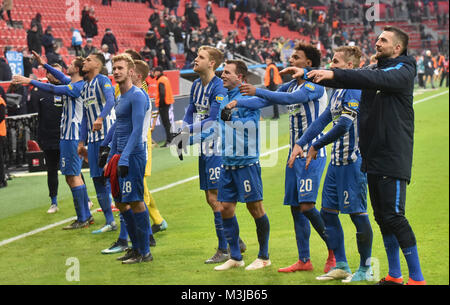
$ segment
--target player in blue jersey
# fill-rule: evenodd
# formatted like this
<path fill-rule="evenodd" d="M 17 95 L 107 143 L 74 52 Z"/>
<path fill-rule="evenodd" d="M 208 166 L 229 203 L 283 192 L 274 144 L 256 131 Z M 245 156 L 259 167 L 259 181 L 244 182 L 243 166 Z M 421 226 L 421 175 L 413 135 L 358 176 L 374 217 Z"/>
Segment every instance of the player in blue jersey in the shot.
<path fill-rule="evenodd" d="M 115 118 L 114 111 L 111 111 L 114 105 L 114 89 L 108 77 L 100 73 L 104 64 L 104 56 L 100 53 L 92 53 L 85 59 L 82 70 L 85 74 L 85 82 L 81 94 L 84 105 L 84 112 L 80 140 L 78 146 L 78 151 L 80 155 L 86 156 L 89 161 L 90 175 L 93 180 L 96 191 L 98 201 L 106 219 L 106 224 L 101 228 L 92 232 L 95 234 L 111 231 L 115 231 L 117 228 L 111 208 L 110 187 L 110 183 L 103 175 L 103 169 L 98 166 L 98 160 L 101 143 L 114 122 Z M 85 142 L 87 142 L 87 151 L 86 153 Z"/>
<path fill-rule="evenodd" d="M 359 109 L 361 90 L 343 89 L 333 89 L 328 107 L 308 129 L 306 133 L 296 142 L 288 166 L 292 166 L 296 156 L 304 156 L 302 147 L 311 142 L 331 121 L 334 127 L 322 137 L 314 141 L 309 149 L 306 160 L 306 167 L 308 167 L 311 160 L 316 157 L 317 151 L 329 143 L 333 143 L 330 162 L 323 186 L 321 215 L 324 220 L 330 246 L 333 250 L 336 260 L 336 267 L 325 274 L 316 278 L 320 280 L 326 280 L 341 279 L 345 282 L 363 281 L 372 279 L 370 264 L 373 234 L 367 211 L 367 181 L 366 174 L 360 171 L 361 165 L 361 157 L 359 149 L 359 132 L 358 127 Z M 345 254 L 344 233 L 338 216 L 339 212 L 349 215 L 356 228 L 356 237 L 357 247 L 360 254 L 360 264 L 358 269 L 352 276 Z M 361 52 L 358 47 L 344 46 L 336 49 L 331 64 L 331 68 L 350 69 L 359 67 Z"/>
<path fill-rule="evenodd" d="M 146 113 L 144 120 L 143 133 L 148 132 L 151 119 L 151 102 L 146 91 L 143 87 L 143 84 L 149 72 L 148 64 L 144 61 L 132 58 L 135 64 L 135 68 L 131 76 L 133 85 L 141 89 L 147 98 L 148 98 L 149 108 Z M 101 251 L 104 254 L 112 254 L 122 252 L 128 249 L 128 234 L 125 221 L 123 215 L 120 213 L 120 231 L 118 239 L 108 248 Z M 110 145 L 116 126 L 115 122 L 110 129 L 102 144 L 103 150 L 99 158 L 99 166 L 104 168 L 110 149 Z M 151 227 L 149 228 L 149 240 L 150 246 L 156 246 L 156 244 Z M 143 134 L 143 142 L 149 146 L 147 134 Z M 148 166 L 148 146 L 146 159 L 147 161 L 146 166 Z M 143 183 L 144 187 L 144 195 L 145 193 L 145 178 Z M 120 90 L 117 97 L 118 99 L 120 96 Z M 144 202 L 145 200 L 145 194 L 144 196 Z"/>
<path fill-rule="evenodd" d="M 148 210 L 143 198 L 144 190 L 143 181 L 146 163 L 146 147 L 145 143 L 147 131 L 149 124 L 145 124 L 146 115 L 150 107 L 148 96 L 139 88 L 132 85 L 132 75 L 136 65 L 128 54 L 121 54 L 113 57 L 113 72 L 115 81 L 119 84 L 121 94 L 116 103 L 115 110 L 117 118 L 109 156 L 109 163 L 116 162 L 118 179 L 117 183 L 118 193 L 114 196 L 118 207 L 125 220 L 128 233 L 133 247 L 123 256 L 118 258 L 124 264 L 131 264 L 151 261 L 153 258 L 150 252 L 149 238 L 150 230 L 150 223 Z M 146 117 L 148 122 L 151 116 Z"/>
<path fill-rule="evenodd" d="M 297 244 L 299 260 L 291 266 L 279 269 L 278 272 L 289 272 L 313 270 L 310 258 L 310 249 L 309 244 L 311 223 L 322 239 L 327 243 L 327 238 L 325 232 L 325 226 L 319 212 L 315 207 L 321 178 L 326 162 L 326 150 L 322 148 L 317 159 L 312 162 L 309 169 L 305 170 L 305 160 L 297 157 L 292 168 L 286 165 L 285 180 L 285 191 L 284 204 L 291 206 L 291 212 L 294 222 L 294 227 Z M 280 86 L 276 92 L 263 89 L 256 89 L 252 84 L 244 84 L 239 88 L 244 95 L 256 95 L 248 99 L 233 100 L 227 107 L 232 108 L 236 106 L 257 109 L 275 104 L 287 105 L 289 112 L 290 140 L 290 149 L 288 159 L 296 142 L 325 109 L 327 101 L 327 95 L 323 87 L 306 81 L 300 77 Z M 289 60 L 290 65 L 296 67 L 308 67 L 320 65 L 320 53 L 313 45 L 300 44 L 296 45 L 294 52 Z M 328 247 L 328 257 L 323 271 L 328 272 L 335 264 L 333 251 Z M 307 149 L 311 143 L 309 143 L 303 148 Z M 319 138 L 323 135 L 319 134 Z"/>
<path fill-rule="evenodd" d="M 89 209 L 89 200 L 86 187 L 81 175 L 82 160 L 77 153 L 77 148 L 80 137 L 81 124 L 83 113 L 83 103 L 80 97 L 82 88 L 84 83 L 83 78 L 84 74 L 82 70 L 84 58 L 79 57 L 75 58 L 68 67 L 68 73 L 70 77 L 65 76 L 62 72 L 46 64 L 43 60 L 37 53 L 33 52 L 35 58 L 39 64 L 44 66 L 52 75 L 60 81 L 62 85 L 57 86 L 41 82 L 20 76 L 15 77 L 14 82 L 19 82 L 23 84 L 31 84 L 41 89 L 55 94 L 62 95 L 63 99 L 63 111 L 61 119 L 60 158 L 60 169 L 72 191 L 73 198 L 77 219 L 62 229 L 75 229 L 89 226 L 94 221 Z"/>
<path fill-rule="evenodd" d="M 257 237 L 259 244 L 259 251 L 257 259 L 247 266 L 245 270 L 257 270 L 271 265 L 268 250 L 270 227 L 269 220 L 263 206 L 263 191 L 259 158 L 259 127 L 260 111 L 243 108 L 238 108 L 232 111 L 225 109 L 225 101 L 240 98 L 239 86 L 245 79 L 248 72 L 246 64 L 239 60 L 228 60 L 222 73 L 223 84 L 228 91 L 228 98 L 220 105 L 221 115 L 219 121 L 220 127 L 222 159 L 223 163 L 219 180 L 218 199 L 222 206 L 222 213 L 224 232 L 230 246 L 230 259 L 223 264 L 215 267 L 217 271 L 227 270 L 231 268 L 245 266 L 240 250 L 239 239 L 239 225 L 235 214 L 236 202 L 245 202 L 250 213 L 254 219 L 256 226 Z"/>
<path fill-rule="evenodd" d="M 198 55 L 194 61 L 194 70 L 199 76 L 192 85 L 190 95 L 190 102 L 183 120 L 184 124 L 183 133 L 176 138 L 174 142 L 179 144 L 181 140 L 191 133 L 199 133 L 211 127 L 217 119 L 221 102 L 227 97 L 227 91 L 223 86 L 223 81 L 215 75 L 215 71 L 223 61 L 223 52 L 213 47 L 203 46 L 198 49 Z M 216 233 L 218 240 L 218 248 L 215 254 L 210 258 L 205 261 L 205 263 L 218 263 L 223 262 L 229 259 L 229 254 L 227 248 L 227 241 L 224 234 L 221 212 L 221 206 L 217 200 L 217 192 L 222 160 L 216 145 L 208 143 L 201 143 L 201 148 L 199 159 L 199 169 L 200 189 L 205 192 L 207 202 L 213 211 Z M 241 240 L 241 251 L 245 251 L 245 245 Z M 186 145 L 186 141 L 182 141 L 182 145 Z"/>

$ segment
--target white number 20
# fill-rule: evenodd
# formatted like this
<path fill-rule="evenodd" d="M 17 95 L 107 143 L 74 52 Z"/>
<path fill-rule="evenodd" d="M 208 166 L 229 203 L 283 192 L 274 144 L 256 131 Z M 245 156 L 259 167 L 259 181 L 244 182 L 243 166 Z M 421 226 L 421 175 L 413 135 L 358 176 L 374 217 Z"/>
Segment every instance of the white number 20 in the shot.
<path fill-rule="evenodd" d="M 312 189 L 312 179 L 301 179 L 300 182 L 300 192 L 310 192 Z"/>

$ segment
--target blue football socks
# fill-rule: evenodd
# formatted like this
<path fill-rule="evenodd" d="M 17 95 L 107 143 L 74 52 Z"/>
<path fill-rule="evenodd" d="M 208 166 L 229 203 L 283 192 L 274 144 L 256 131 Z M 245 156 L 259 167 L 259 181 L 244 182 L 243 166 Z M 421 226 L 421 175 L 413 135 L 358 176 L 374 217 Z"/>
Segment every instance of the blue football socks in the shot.
<path fill-rule="evenodd" d="M 360 267 L 370 267 L 370 261 L 372 249 L 373 233 L 369 219 L 368 214 L 361 214 L 359 215 L 351 215 L 351 219 L 354 224 L 356 228 L 356 239 L 357 243 L 358 251 L 360 255 Z"/>
<path fill-rule="evenodd" d="M 126 228 L 132 244 L 132 248 L 136 250 L 140 249 L 139 248 L 139 243 L 137 235 L 137 228 L 136 223 L 135 216 L 131 209 L 128 209 L 127 211 L 120 213 L 122 214 L 125 221 Z"/>
<path fill-rule="evenodd" d="M 327 245 L 328 250 L 329 249 L 327 237 L 325 231 L 325 225 L 324 221 L 321 216 L 319 211 L 314 207 L 312 209 L 305 211 L 303 211 L 303 213 L 309 220 L 311 224 L 317 232 L 322 239 L 324 240 Z"/>
<path fill-rule="evenodd" d="M 222 217 L 221 214 L 221 212 L 214 212 L 214 220 L 216 232 L 216 234 L 218 238 L 218 249 L 222 250 L 226 250 L 227 248 L 227 240 L 225 236 Z"/>
<path fill-rule="evenodd" d="M 126 226 L 126 225 L 123 214 L 121 212 L 119 215 L 120 224 L 120 228 L 119 239 L 123 240 L 127 240 L 128 238 L 128 232 Z"/>
<path fill-rule="evenodd" d="M 417 245 L 415 245 L 410 247 L 402 249 L 405 258 L 408 266 L 409 272 L 409 276 L 412 280 L 417 281 L 424 281 L 424 278 L 422 274 L 417 248 Z"/>
<path fill-rule="evenodd" d="M 228 243 L 230 246 L 230 257 L 235 260 L 240 261 L 242 260 L 242 256 L 240 251 L 239 240 L 239 227 L 238 222 L 236 216 L 234 216 L 231 218 L 223 219 L 223 224 L 224 234 Z"/>
<path fill-rule="evenodd" d="M 51 199 L 51 204 L 53 205 L 57 205 L 57 196 L 52 196 Z"/>
<path fill-rule="evenodd" d="M 389 275 L 394 278 L 401 278 L 402 276 L 401 269 L 400 265 L 399 250 L 400 249 L 398 241 L 394 234 L 391 234 L 387 235 L 382 235 L 384 243 L 388 261 Z"/>
<path fill-rule="evenodd" d="M 106 221 L 107 224 L 111 224 L 114 220 L 114 218 L 111 207 L 111 199 L 110 195 L 111 191 L 109 181 L 105 181 L 103 177 L 94 177 L 93 180 L 96 191 L 98 201 L 101 208 L 104 214 Z"/>
<path fill-rule="evenodd" d="M 137 213 L 134 213 L 135 218 L 136 222 L 136 227 L 138 246 L 140 252 L 143 256 L 149 253 L 150 252 L 149 241 L 149 233 L 150 223 L 148 210 L 146 209 L 145 211 Z"/>
<path fill-rule="evenodd" d="M 296 240 L 299 258 L 303 263 L 307 262 L 310 258 L 310 251 L 309 240 L 311 232 L 310 223 L 306 216 L 297 209 L 291 208 L 291 213 L 293 217 Z"/>
<path fill-rule="evenodd" d="M 267 214 L 264 214 L 263 216 L 257 219 L 255 219 L 256 229 L 259 245 L 259 249 L 258 258 L 264 259 L 265 260 L 269 259 L 268 246 L 269 242 L 270 228 L 269 218 L 268 220 Z"/>
<path fill-rule="evenodd" d="M 73 188 L 71 188 L 75 210 L 77 217 L 77 221 L 81 222 L 86 220 L 85 212 L 83 207 L 84 195 L 83 186 L 85 185 L 81 185 Z"/>
<path fill-rule="evenodd" d="M 320 214 L 324 221 L 327 238 L 329 242 L 329 249 L 333 250 L 336 262 L 347 262 L 345 250 L 344 234 L 338 214 L 334 213 L 321 209 Z"/>

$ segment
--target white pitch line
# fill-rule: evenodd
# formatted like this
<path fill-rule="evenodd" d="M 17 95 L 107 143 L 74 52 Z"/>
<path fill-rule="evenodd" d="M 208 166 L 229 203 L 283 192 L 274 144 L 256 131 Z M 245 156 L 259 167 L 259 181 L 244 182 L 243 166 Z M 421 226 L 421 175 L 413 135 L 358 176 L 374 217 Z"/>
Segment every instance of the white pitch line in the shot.
<path fill-rule="evenodd" d="M 39 233 L 58 226 L 74 220 L 76 219 L 75 215 L 74 217 L 68 218 L 58 222 L 42 227 L 20 235 L 7 239 L 0 241 L 0 247 L 13 242 L 35 234 Z M 198 179 L 200 177 L 197 175 L 191 177 L 157 188 L 149 191 L 152 193 L 155 193 L 166 190 L 185 183 Z M 289 147 L 289 145 L 285 145 L 276 149 L 261 154 L 261 157 L 268 155 L 272 153 Z M 90 212 L 96 211 L 95 209 Z"/>
<path fill-rule="evenodd" d="M 76 219 L 76 217 L 72 217 L 46 226 L 31 231 L 11 238 L 1 241 L 0 242 L 0 247 L 18 240 L 47 230 L 66 223 Z M 200 176 L 196 175 L 161 187 L 150 191 L 151 193 L 155 193 L 161 191 L 166 190 L 179 185 L 189 182 L 198 178 Z M 449 91 L 445 91 L 422 99 L 413 103 L 416 104 L 427 101 L 433 98 L 449 93 Z M 289 145 L 278 147 L 278 148 L 261 154 L 260 156 L 263 157 L 277 151 L 288 148 Z"/>

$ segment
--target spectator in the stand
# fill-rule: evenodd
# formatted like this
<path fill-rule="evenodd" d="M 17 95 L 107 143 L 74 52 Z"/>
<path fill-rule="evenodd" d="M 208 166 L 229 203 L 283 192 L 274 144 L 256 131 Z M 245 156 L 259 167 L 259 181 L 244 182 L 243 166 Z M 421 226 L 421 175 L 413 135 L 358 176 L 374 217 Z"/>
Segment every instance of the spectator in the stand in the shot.
<path fill-rule="evenodd" d="M 40 36 L 38 32 L 38 26 L 34 23 L 29 30 L 27 32 L 27 43 L 29 51 L 34 51 L 39 54 L 43 53 L 42 52 L 42 44 Z"/>
<path fill-rule="evenodd" d="M 13 8 L 13 1 L 11 0 L 3 0 L 3 3 L 1 7 L 0 8 L 0 19 L 4 19 L 6 21 L 3 16 L 3 12 L 6 11 L 9 20 L 9 24 L 7 21 L 7 25 L 11 27 L 13 26 L 13 21 L 11 15 L 11 11 Z M 1 183 L 1 179 L 0 181 Z"/>
<path fill-rule="evenodd" d="M 186 2 L 185 6 L 186 6 L 185 10 L 185 14 L 187 21 L 192 27 L 197 28 L 195 27 L 200 27 L 200 21 L 197 11 L 196 13 L 196 9 L 191 2 Z"/>
<path fill-rule="evenodd" d="M 35 25 L 37 26 L 37 31 L 40 39 L 42 37 L 43 33 L 43 28 L 41 23 L 42 19 L 42 17 L 40 13 L 37 13 L 33 19 L 31 21 L 30 28 L 32 28 L 34 24 Z"/>
<path fill-rule="evenodd" d="M 108 46 L 108 52 L 112 55 L 116 54 L 119 50 L 119 49 L 116 38 L 115 37 L 110 28 L 106 28 L 105 33 L 101 41 L 102 49 L 105 44 Z"/>
<path fill-rule="evenodd" d="M 177 46 L 177 53 L 180 54 L 184 54 L 184 48 L 185 40 L 184 38 L 185 34 L 182 28 L 182 22 L 180 21 L 178 21 L 174 28 L 173 32 L 174 36 L 174 40 Z"/>
<path fill-rule="evenodd" d="M 66 71 L 68 67 L 62 57 L 59 53 L 60 49 L 60 47 L 61 46 L 57 45 L 54 50 L 54 51 L 46 55 L 47 59 L 49 65 L 57 64 L 64 68 Z"/>
<path fill-rule="evenodd" d="M 105 61 L 104 68 L 105 66 L 108 74 L 112 74 L 112 56 L 109 52 L 109 48 L 107 44 L 103 44 L 101 48 L 101 53 L 104 57 L 105 59 Z"/>
<path fill-rule="evenodd" d="M 46 55 L 53 52 L 54 50 L 54 46 L 55 40 L 52 34 L 52 27 L 50 26 L 48 26 L 45 31 L 43 36 L 42 37 L 41 41 L 44 48 L 45 54 Z"/>
<path fill-rule="evenodd" d="M 75 51 L 76 56 L 79 56 L 81 53 L 82 48 L 82 44 L 83 40 L 81 34 L 78 29 L 76 29 L 72 27 L 71 30 L 72 34 L 72 38 L 71 45 L 72 47 Z"/>
<path fill-rule="evenodd" d="M 211 1 L 208 1 L 206 6 L 205 9 L 205 14 L 206 20 L 209 20 L 213 14 L 212 3 Z"/>
<path fill-rule="evenodd" d="M 150 30 L 146 33 L 145 38 L 145 45 L 150 49 L 156 49 L 157 39 L 155 32 L 152 30 Z"/>
<path fill-rule="evenodd" d="M 81 56 L 85 58 L 91 54 L 91 53 L 95 53 L 98 52 L 97 48 L 93 45 L 93 41 L 92 38 L 87 38 L 86 40 L 86 44 L 81 51 Z"/>
<path fill-rule="evenodd" d="M 261 39 L 264 39 L 269 40 L 270 38 L 270 26 L 268 22 L 265 22 L 261 25 L 260 30 L 260 35 Z"/>
<path fill-rule="evenodd" d="M 82 11 L 81 26 L 85 34 L 86 39 L 87 38 L 92 38 L 98 35 L 98 26 L 97 24 L 98 20 L 95 15 L 95 12 L 94 7 L 91 7 L 85 6 Z"/>
<path fill-rule="evenodd" d="M 0 58 L 0 81 L 8 81 L 12 79 L 12 74 L 11 69 L 5 58 L 1 57 Z M 6 53 L 8 50 L 8 48 L 5 48 L 4 52 L 5 54 L 4 56 L 6 56 Z"/>
<path fill-rule="evenodd" d="M 102 0 L 102 5 L 106 5 L 105 6 L 107 5 L 112 6 L 112 0 Z"/>
<path fill-rule="evenodd" d="M 229 8 L 229 18 L 230 24 L 233 24 L 236 18 L 236 14 L 237 6 L 233 4 Z"/>
<path fill-rule="evenodd" d="M 22 51 L 23 57 L 23 74 L 25 77 L 29 77 L 32 72 L 33 62 L 34 60 L 32 54 L 29 52 L 28 52 L 27 48 L 22 48 L 21 53 Z"/>

